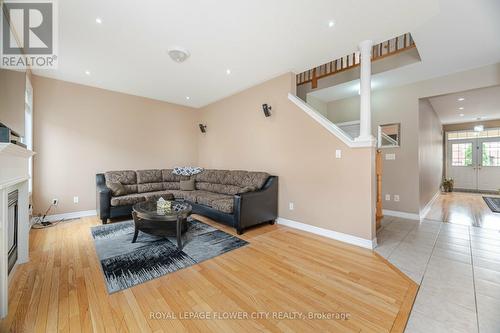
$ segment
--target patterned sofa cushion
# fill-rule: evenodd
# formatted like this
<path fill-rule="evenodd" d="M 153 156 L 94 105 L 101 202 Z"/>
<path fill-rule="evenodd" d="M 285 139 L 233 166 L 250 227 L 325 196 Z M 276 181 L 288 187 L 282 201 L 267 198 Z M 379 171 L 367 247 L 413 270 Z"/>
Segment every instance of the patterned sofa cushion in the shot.
<path fill-rule="evenodd" d="M 106 182 L 119 182 L 124 185 L 132 185 L 137 184 L 136 172 L 131 170 L 125 170 L 123 171 L 111 171 L 105 172 L 105 176 Z"/>
<path fill-rule="evenodd" d="M 215 209 L 225 213 L 232 214 L 233 212 L 234 207 L 234 202 L 233 198 L 229 198 L 231 199 L 225 198 L 227 199 L 221 199 L 215 200 L 211 202 L 211 207 Z"/>
<path fill-rule="evenodd" d="M 182 176 L 176 175 L 172 173 L 173 169 L 163 169 L 161 170 L 162 176 L 162 181 L 165 182 L 180 182 L 180 180 L 188 180 L 191 178 L 188 176 Z"/>
<path fill-rule="evenodd" d="M 240 187 L 231 185 L 216 184 L 212 183 L 202 182 L 197 182 L 195 185 L 197 190 L 203 190 L 222 194 L 233 195 L 240 193 L 244 193 L 244 189 Z"/>
<path fill-rule="evenodd" d="M 140 193 L 133 193 L 135 194 L 130 194 L 122 196 L 114 197 L 111 198 L 111 206 L 117 206 L 132 205 L 139 202 L 147 200 L 144 194 Z"/>
<path fill-rule="evenodd" d="M 137 184 L 136 172 L 131 170 L 125 170 L 123 171 L 111 171 L 105 172 L 105 177 L 107 185 L 112 182 L 117 182 L 121 183 L 125 187 L 127 194 L 138 193 Z"/>
<path fill-rule="evenodd" d="M 234 200 L 232 196 L 230 195 L 216 193 L 200 190 L 193 191 L 182 191 L 185 200 L 195 203 L 211 207 L 226 213 L 232 213 Z"/>
<path fill-rule="evenodd" d="M 138 193 L 143 193 L 156 191 L 160 191 L 164 189 L 164 187 L 163 183 L 159 182 L 161 183 L 151 183 L 139 184 L 137 185 L 138 189 Z"/>
<path fill-rule="evenodd" d="M 162 171 L 157 169 L 152 169 L 148 170 L 138 170 L 136 171 L 137 177 L 137 184 L 154 183 L 161 183 L 162 181 Z"/>
<path fill-rule="evenodd" d="M 226 170 L 207 169 L 209 170 L 205 170 L 200 173 L 193 176 L 196 182 L 200 182 L 216 184 L 222 184 L 223 179 L 225 178 L 228 172 L 227 170 Z"/>
<path fill-rule="evenodd" d="M 233 171 L 229 171 L 224 178 L 221 183 L 225 185 L 231 185 L 241 187 L 245 192 L 254 191 L 262 188 L 266 181 L 270 175 L 264 172 L 253 172 L 238 170 Z"/>
<path fill-rule="evenodd" d="M 163 182 L 163 189 L 166 190 L 179 190 L 180 188 L 180 183 L 179 181 L 177 182 Z"/>

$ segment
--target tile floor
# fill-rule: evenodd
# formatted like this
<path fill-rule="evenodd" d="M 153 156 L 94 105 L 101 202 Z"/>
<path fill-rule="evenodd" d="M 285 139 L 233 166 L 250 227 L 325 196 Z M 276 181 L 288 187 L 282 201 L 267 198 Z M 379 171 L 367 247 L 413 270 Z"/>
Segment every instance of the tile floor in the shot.
<path fill-rule="evenodd" d="M 385 217 L 382 222 L 382 229 L 377 233 L 378 245 L 375 251 L 386 258 L 420 285 L 419 291 L 405 332 L 463 332 L 500 333 L 500 231 L 429 220 L 416 221 L 393 217 Z"/>

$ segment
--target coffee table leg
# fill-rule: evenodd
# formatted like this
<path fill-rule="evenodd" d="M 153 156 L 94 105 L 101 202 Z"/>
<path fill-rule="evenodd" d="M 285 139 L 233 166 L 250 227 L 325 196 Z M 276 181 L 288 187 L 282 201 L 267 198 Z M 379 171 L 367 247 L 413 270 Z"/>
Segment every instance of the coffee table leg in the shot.
<path fill-rule="evenodd" d="M 132 243 L 135 243 L 137 239 L 139 230 L 138 223 L 139 225 L 139 220 L 135 211 L 133 211 L 132 214 L 134 221 L 134 234 L 133 238 Z"/>
<path fill-rule="evenodd" d="M 182 242 L 181 237 L 182 225 L 184 218 L 183 218 L 180 216 L 178 216 L 177 219 L 176 230 L 177 242 L 177 246 L 179 250 L 182 250 Z"/>

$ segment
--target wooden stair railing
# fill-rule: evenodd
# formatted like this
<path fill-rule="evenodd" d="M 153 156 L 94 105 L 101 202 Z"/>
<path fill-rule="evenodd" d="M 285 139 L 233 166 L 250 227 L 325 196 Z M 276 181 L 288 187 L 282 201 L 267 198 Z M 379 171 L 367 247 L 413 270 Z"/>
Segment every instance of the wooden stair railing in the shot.
<path fill-rule="evenodd" d="M 353 53 L 327 63 L 303 72 L 296 75 L 296 82 L 297 86 L 311 82 L 312 88 L 313 89 L 317 88 L 318 80 L 328 76 L 336 74 L 350 69 L 359 66 L 360 60 L 359 51 Z M 416 47 L 413 39 L 410 33 L 407 33 L 384 42 L 374 45 L 372 49 L 372 61 L 380 60 L 384 58 Z"/>

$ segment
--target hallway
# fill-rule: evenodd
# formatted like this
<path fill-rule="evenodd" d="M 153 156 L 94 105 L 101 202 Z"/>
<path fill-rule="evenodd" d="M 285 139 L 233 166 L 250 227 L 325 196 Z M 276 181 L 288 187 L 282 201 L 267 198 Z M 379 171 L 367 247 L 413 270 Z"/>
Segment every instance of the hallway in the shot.
<path fill-rule="evenodd" d="M 379 245 L 375 250 L 419 284 L 420 288 L 405 332 L 500 332 L 500 268 L 500 214 L 492 213 L 478 194 L 461 193 L 441 194 L 433 205 L 428 215 L 422 221 L 410 220 L 388 216 L 383 219 L 382 226 L 377 235 Z"/>
<path fill-rule="evenodd" d="M 500 213 L 493 213 L 483 200 L 483 196 L 487 196 L 500 197 L 497 195 L 472 193 L 458 192 L 451 193 L 443 193 L 436 199 L 427 215 L 424 217 L 429 220 L 442 221 L 457 224 L 479 227 L 490 229 L 500 230 Z"/>

